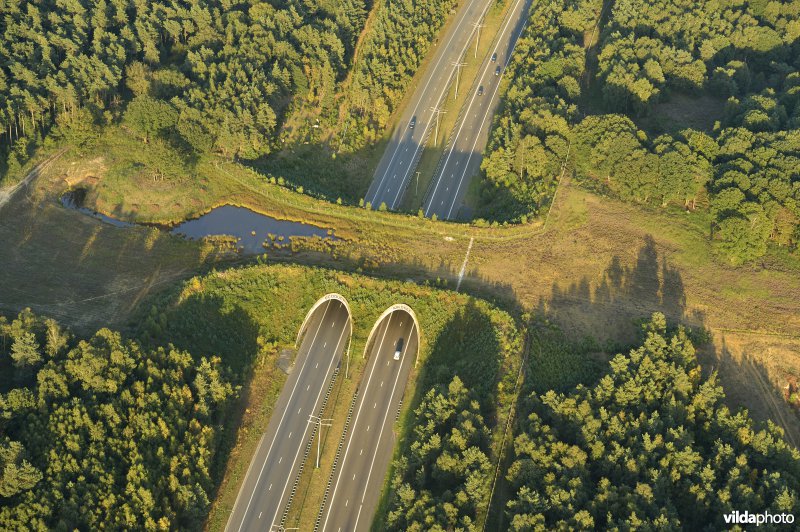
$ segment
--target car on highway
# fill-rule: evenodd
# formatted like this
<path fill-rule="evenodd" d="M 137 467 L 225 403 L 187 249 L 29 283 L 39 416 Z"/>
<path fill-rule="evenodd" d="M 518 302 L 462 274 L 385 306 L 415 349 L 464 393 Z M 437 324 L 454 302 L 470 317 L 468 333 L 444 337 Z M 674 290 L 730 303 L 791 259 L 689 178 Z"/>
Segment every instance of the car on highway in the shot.
<path fill-rule="evenodd" d="M 497 53 L 493 53 L 491 57 L 491 61 L 494 62 L 496 62 L 497 58 Z"/>
<path fill-rule="evenodd" d="M 413 116 L 409 123 L 409 129 L 413 129 L 416 123 L 416 116 Z"/>
<path fill-rule="evenodd" d="M 394 355 L 394 360 L 399 360 L 401 355 L 404 343 L 404 338 L 401 337 L 398 341 L 396 345 L 396 349 Z"/>
<path fill-rule="evenodd" d="M 480 86 L 478 90 L 478 96 L 482 96 L 484 93 L 484 87 L 482 86 Z"/>
<path fill-rule="evenodd" d="M 501 71 L 501 67 L 499 66 L 497 66 L 495 70 L 495 76 L 499 76 Z"/>

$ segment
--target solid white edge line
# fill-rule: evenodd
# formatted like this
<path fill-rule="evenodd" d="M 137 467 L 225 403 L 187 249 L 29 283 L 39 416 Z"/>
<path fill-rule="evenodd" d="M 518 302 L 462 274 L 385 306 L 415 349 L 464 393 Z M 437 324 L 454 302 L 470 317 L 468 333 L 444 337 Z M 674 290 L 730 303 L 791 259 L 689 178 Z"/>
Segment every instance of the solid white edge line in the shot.
<path fill-rule="evenodd" d="M 282 507 L 283 499 L 289 484 L 293 476 L 294 469 L 301 450 L 303 447 L 303 443 L 306 439 L 306 434 L 312 424 L 306 423 L 305 428 L 290 469 L 290 473 L 285 483 L 284 487 L 278 500 L 278 505 L 277 512 L 271 523 L 270 530 L 275 526 L 275 522 Z M 341 344 L 344 333 L 347 329 L 346 325 L 341 332 L 330 362 L 325 374 L 325 378 L 316 398 L 312 410 L 313 412 L 317 412 L 318 405 L 323 392 L 329 379 L 328 376 Z"/>
<path fill-rule="evenodd" d="M 424 215 L 427 217 L 436 197 L 436 193 L 444 175 L 450 158 L 456 146 L 458 138 L 471 109 L 477 97 L 477 91 L 475 91 L 464 115 L 465 119 L 461 123 L 459 129 L 454 138 L 449 152 L 442 167 L 442 171 L 431 195 L 429 205 L 425 208 Z M 498 40 L 498 44 L 492 49 L 492 53 L 496 53 L 500 47 L 500 41 L 502 41 L 502 35 L 506 32 L 513 17 L 509 17 L 500 33 L 501 38 Z M 513 49 L 506 59 L 506 63 L 499 79 L 492 97 L 496 94 L 505 71 L 505 67 L 509 64 Z M 491 67 L 492 61 L 487 61 L 484 69 L 478 79 L 483 79 Z M 511 9 L 510 15 L 518 7 L 519 3 L 526 0 L 517 0 L 517 4 Z"/>
<path fill-rule="evenodd" d="M 349 452 L 350 447 L 352 443 L 359 417 L 365 401 L 369 387 L 379 356 L 386 334 L 388 331 L 394 311 L 389 316 L 386 327 L 384 330 L 378 349 L 373 357 L 372 366 L 359 406 L 353 425 L 352 430 L 348 438 L 348 443 L 345 450 L 334 487 L 331 497 L 327 504 L 328 506 L 327 515 L 322 527 L 322 532 L 326 529 L 328 521 L 338 488 L 339 483 Z"/>
<path fill-rule="evenodd" d="M 417 153 L 422 147 L 421 143 L 416 147 L 406 171 L 404 172 L 401 180 L 401 184 L 390 208 L 394 210 L 398 199 L 401 193 L 404 189 L 403 183 L 405 183 L 406 178 L 411 170 L 411 165 L 416 158 Z M 435 108 L 439 108 L 441 101 L 447 96 L 447 92 L 449 85 L 449 81 L 456 72 L 457 66 L 448 77 L 448 81 L 439 97 L 437 98 Z M 471 39 L 477 28 L 475 25 L 469 35 L 462 50 L 457 56 L 459 60 L 469 48 L 471 45 Z M 492 2 L 487 3 L 477 20 L 483 19 L 491 6 Z M 429 119 L 424 130 L 425 133 L 430 126 L 433 113 L 432 111 Z"/>
<path fill-rule="evenodd" d="M 274 436 L 266 454 L 261 469 L 254 485 L 250 498 L 242 516 L 242 521 L 237 530 L 241 532 L 251 504 L 267 463 L 270 454 L 279 433 L 289 407 L 304 370 L 318 333 L 324 321 L 325 316 L 331 305 L 329 303 L 326 307 L 321 318 L 311 343 L 306 354 L 306 358 L 304 361 L 290 395 L 283 413 L 280 419 Z M 231 513 L 231 519 L 235 514 L 236 506 L 239 500 L 239 496 L 237 496 L 237 500 Z M 246 475 L 242 487 L 243 490 L 246 483 L 247 477 Z M 258 447 L 254 458 L 255 459 L 258 452 Z M 230 521 L 226 527 L 227 531 Z M 247 470 L 249 475 L 250 469 Z M 250 462 L 252 466 L 254 462 Z"/>
<path fill-rule="evenodd" d="M 468 156 L 462 176 L 459 179 L 459 183 L 453 198 L 453 203 L 448 211 L 447 218 L 448 220 L 450 218 L 452 211 L 456 204 L 459 192 L 469 167 L 469 163 L 471 159 L 478 142 L 479 136 L 491 110 L 491 100 L 490 104 L 487 108 L 485 115 L 475 136 L 475 140 Z M 509 55 L 504 66 L 492 97 L 494 99 L 500 86 L 500 83 L 505 74 L 507 66 L 510 63 L 511 55 Z M 522 35 L 527 24 L 528 19 L 526 18 L 517 37 L 517 42 Z M 514 49 L 516 46 L 516 41 L 515 43 Z"/>
<path fill-rule="evenodd" d="M 378 199 L 378 195 L 383 185 L 384 181 L 390 170 L 393 162 L 402 143 L 403 134 L 401 133 L 398 140 L 397 147 L 392 155 L 385 171 L 373 196 L 373 199 L 370 203 L 376 208 L 374 204 Z M 442 46 L 440 49 L 447 49 L 452 41 L 458 33 L 458 30 L 463 22 L 467 19 L 466 12 L 472 7 L 472 3 L 477 0 L 471 0 L 469 7 L 464 9 L 464 15 L 452 32 L 446 46 Z M 436 72 L 442 59 L 448 54 L 442 53 L 433 68 L 432 72 Z M 426 82 L 421 95 L 424 95 L 430 83 L 436 76 L 432 75 Z M 421 97 L 412 111 L 412 117 L 417 115 L 416 114 L 422 99 Z M 399 131 L 404 131 L 404 128 L 400 128 Z"/>

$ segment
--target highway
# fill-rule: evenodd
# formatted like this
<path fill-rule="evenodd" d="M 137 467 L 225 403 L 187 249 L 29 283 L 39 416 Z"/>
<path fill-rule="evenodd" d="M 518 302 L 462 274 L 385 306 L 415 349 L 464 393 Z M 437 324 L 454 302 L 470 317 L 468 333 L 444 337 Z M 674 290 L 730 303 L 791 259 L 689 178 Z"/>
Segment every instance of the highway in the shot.
<path fill-rule="evenodd" d="M 321 531 L 344 532 L 369 531 L 393 452 L 395 440 L 393 428 L 408 376 L 417 354 L 418 335 L 411 317 L 405 311 L 397 311 L 385 318 L 377 330 L 368 365 L 362 378 L 366 380 L 360 390 L 353 416 L 353 423 L 347 436 L 341 460 L 333 474 L 330 498 L 322 509 Z M 393 360 L 398 339 L 402 337 L 405 341 L 400 361 Z"/>
<path fill-rule="evenodd" d="M 470 180 L 479 173 L 483 150 L 486 145 L 493 116 L 499 104 L 499 91 L 500 83 L 517 41 L 524 28 L 526 22 L 531 0 L 514 0 L 511 10 L 507 14 L 494 45 L 485 59 L 461 117 L 455 126 L 454 132 L 437 173 L 434 177 L 424 202 L 424 213 L 427 218 L 436 215 L 438 219 L 458 219 L 465 194 L 469 187 Z"/>
<path fill-rule="evenodd" d="M 474 44 L 476 27 L 494 0 L 465 0 L 445 34 L 441 36 L 428 66 L 398 121 L 385 151 L 379 163 L 364 200 L 377 210 L 383 202 L 391 210 L 401 204 L 403 196 L 418 162 L 425 144 L 435 124 L 435 109 L 440 107 L 456 74 L 456 63 L 460 62 L 467 48 Z M 414 119 L 414 128 L 408 127 Z"/>
<path fill-rule="evenodd" d="M 292 369 L 278 399 L 266 431 L 258 446 L 226 527 L 226 531 L 268 531 L 279 526 L 314 426 L 308 422 L 310 415 L 317 415 L 332 377 L 347 343 L 352 325 L 346 307 L 337 299 L 322 304 L 312 315 Z"/>

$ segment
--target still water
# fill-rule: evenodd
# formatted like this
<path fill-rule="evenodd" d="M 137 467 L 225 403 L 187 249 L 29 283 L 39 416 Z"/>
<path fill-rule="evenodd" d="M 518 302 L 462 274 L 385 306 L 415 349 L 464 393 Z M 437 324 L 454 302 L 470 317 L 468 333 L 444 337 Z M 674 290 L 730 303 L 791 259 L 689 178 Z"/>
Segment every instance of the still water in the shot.
<path fill-rule="evenodd" d="M 254 254 L 263 253 L 265 249 L 263 244 L 266 239 L 271 243 L 270 236 L 277 242 L 286 243 L 293 237 L 305 237 L 318 236 L 322 238 L 334 238 L 332 232 L 316 226 L 299 222 L 280 220 L 255 212 L 246 208 L 226 205 L 214 209 L 199 218 L 186 221 L 168 230 L 171 234 L 194 240 L 209 236 L 230 236 L 236 238 L 245 253 Z M 75 189 L 64 194 L 61 198 L 62 205 L 117 227 L 132 227 L 136 224 L 119 220 L 91 210 L 83 206 L 86 195 L 86 189 Z"/>

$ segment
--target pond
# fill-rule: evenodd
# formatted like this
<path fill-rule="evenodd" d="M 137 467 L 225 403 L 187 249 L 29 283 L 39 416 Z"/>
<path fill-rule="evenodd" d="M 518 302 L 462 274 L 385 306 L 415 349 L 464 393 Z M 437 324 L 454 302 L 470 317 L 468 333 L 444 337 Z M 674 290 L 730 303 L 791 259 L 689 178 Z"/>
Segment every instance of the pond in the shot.
<path fill-rule="evenodd" d="M 276 219 L 253 211 L 246 208 L 229 205 L 225 205 L 214 209 L 198 218 L 186 221 L 172 228 L 165 229 L 171 234 L 188 239 L 195 240 L 210 236 L 229 236 L 237 239 L 239 245 L 245 253 L 256 254 L 265 252 L 264 241 L 286 243 L 293 237 L 317 237 L 334 239 L 333 232 L 310 224 Z M 76 189 L 67 192 L 61 198 L 61 203 L 64 207 L 75 210 L 117 227 L 132 227 L 136 224 L 119 220 L 94 211 L 83 206 L 86 196 L 86 189 Z"/>
<path fill-rule="evenodd" d="M 190 239 L 199 239 L 207 236 L 218 235 L 232 236 L 238 239 L 239 243 L 247 253 L 260 253 L 264 252 L 263 242 L 271 235 L 277 239 L 289 240 L 293 237 L 305 237 L 318 236 L 322 238 L 333 238 L 326 229 L 303 223 L 276 219 L 250 210 L 246 208 L 227 205 L 214 209 L 201 217 L 181 223 L 169 232 Z"/>

